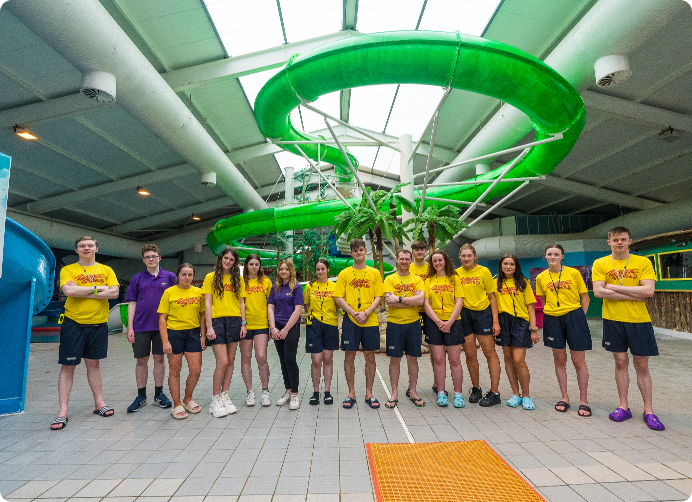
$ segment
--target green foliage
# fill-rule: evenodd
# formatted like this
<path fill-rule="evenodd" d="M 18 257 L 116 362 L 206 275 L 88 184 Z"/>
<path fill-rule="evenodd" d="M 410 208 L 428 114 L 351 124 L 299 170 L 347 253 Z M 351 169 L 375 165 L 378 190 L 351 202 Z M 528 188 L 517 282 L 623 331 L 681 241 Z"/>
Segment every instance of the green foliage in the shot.
<path fill-rule="evenodd" d="M 438 248 L 443 249 L 452 238 L 463 229 L 468 226 L 459 219 L 459 209 L 451 205 L 441 207 L 433 205 L 424 210 L 422 214 L 415 216 L 405 223 L 405 227 L 411 227 L 411 233 L 413 240 L 424 240 L 424 231 L 428 232 L 428 244 L 430 252 L 434 251 L 436 239 L 439 243 Z"/>

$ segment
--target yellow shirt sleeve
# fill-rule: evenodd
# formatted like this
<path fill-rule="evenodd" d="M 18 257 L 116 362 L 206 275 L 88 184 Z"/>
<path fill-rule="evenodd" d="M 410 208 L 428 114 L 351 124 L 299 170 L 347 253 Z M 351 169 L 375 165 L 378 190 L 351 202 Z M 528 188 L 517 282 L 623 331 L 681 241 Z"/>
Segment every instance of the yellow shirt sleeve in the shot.
<path fill-rule="evenodd" d="M 497 287 L 496 282 L 491 273 L 489 269 L 484 267 L 484 269 L 482 273 L 482 277 L 486 292 L 488 294 L 497 292 Z"/>

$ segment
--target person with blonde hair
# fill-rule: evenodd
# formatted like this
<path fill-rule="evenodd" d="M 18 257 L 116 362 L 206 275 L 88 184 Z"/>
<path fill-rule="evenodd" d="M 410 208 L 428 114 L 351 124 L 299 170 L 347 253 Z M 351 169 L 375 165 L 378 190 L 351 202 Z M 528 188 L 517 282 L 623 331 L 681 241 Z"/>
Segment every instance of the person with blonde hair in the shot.
<path fill-rule="evenodd" d="M 289 410 L 296 410 L 300 408 L 299 391 L 299 369 L 296 359 L 300 335 L 300 319 L 303 307 L 303 292 L 301 286 L 297 283 L 295 266 L 290 260 L 284 260 L 279 263 L 276 282 L 272 287 L 268 300 L 268 315 L 270 334 L 274 341 L 279 358 L 284 384 L 286 390 L 282 397 L 276 402 L 279 407 L 289 403 Z"/>

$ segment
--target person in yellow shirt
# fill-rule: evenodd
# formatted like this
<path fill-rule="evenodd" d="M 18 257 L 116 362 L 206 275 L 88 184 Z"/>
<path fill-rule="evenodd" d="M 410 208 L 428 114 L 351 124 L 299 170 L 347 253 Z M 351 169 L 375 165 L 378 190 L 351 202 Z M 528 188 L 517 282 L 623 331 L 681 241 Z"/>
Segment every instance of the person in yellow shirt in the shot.
<path fill-rule="evenodd" d="M 571 359 L 577 374 L 577 381 L 580 392 L 579 416 L 592 416 L 587 397 L 589 373 L 586 363 L 585 351 L 593 349 L 590 332 L 585 315 L 589 305 L 589 297 L 585 283 L 579 271 L 570 267 L 563 266 L 564 249 L 559 243 L 547 245 L 544 255 L 548 263 L 548 269 L 540 273 L 536 278 L 536 295 L 540 297 L 544 308 L 544 316 L 543 337 L 544 345 L 552 348 L 556 375 L 562 396 L 561 400 L 554 406 L 557 412 L 566 412 L 570 407 L 567 386 L 566 365 L 567 361 L 566 346 L 569 345 Z"/>
<path fill-rule="evenodd" d="M 319 398 L 320 380 L 323 372 L 325 389 L 324 398 L 324 404 L 333 405 L 333 397 L 330 392 L 333 373 L 333 352 L 339 348 L 339 338 L 337 309 L 334 294 L 337 284 L 328 280 L 329 262 L 325 259 L 318 259 L 315 268 L 316 279 L 306 285 L 304 295 L 304 307 L 307 313 L 306 338 L 306 352 L 311 354 L 311 374 L 313 385 L 313 395 L 309 401 L 309 405 L 319 405 Z"/>
<path fill-rule="evenodd" d="M 490 407 L 501 403 L 499 391 L 499 383 L 501 371 L 499 358 L 496 351 L 494 337 L 500 333 L 496 296 L 496 283 L 488 268 L 477 264 L 477 256 L 475 248 L 470 244 L 465 244 L 460 248 L 459 255 L 462 266 L 456 270 L 464 289 L 465 299 L 461 313 L 461 317 L 464 334 L 464 349 L 467 365 L 472 383 L 472 387 L 468 401 L 484 407 Z M 476 338 L 479 342 L 487 362 L 490 379 L 490 389 L 483 398 L 479 375 L 479 365 L 477 355 Z"/>
<path fill-rule="evenodd" d="M 536 326 L 535 309 L 536 300 L 529 282 L 524 276 L 517 256 L 513 254 L 505 254 L 500 258 L 497 280 L 497 290 L 498 318 L 500 325 L 500 333 L 496 338 L 496 343 L 502 347 L 504 355 L 505 369 L 513 394 L 506 404 L 511 407 L 517 407 L 521 404 L 524 410 L 531 410 L 536 409 L 529 391 L 530 375 L 526 362 L 526 350 L 538 342 L 538 330 Z M 519 388 L 521 384 L 521 393 Z"/>
<path fill-rule="evenodd" d="M 252 367 L 251 363 L 253 347 L 262 389 L 261 406 L 266 407 L 271 405 L 271 399 L 269 391 L 269 382 L 270 372 L 267 355 L 269 336 L 269 326 L 267 301 L 272 287 L 271 280 L 264 274 L 260 257 L 256 254 L 249 254 L 244 261 L 243 275 L 246 296 L 245 301 L 245 312 L 247 324 L 247 330 L 240 340 L 241 364 L 241 373 L 248 393 L 246 403 L 253 406 L 255 401 L 252 378 Z"/>
<path fill-rule="evenodd" d="M 615 378 L 620 402 L 618 408 L 608 416 L 612 421 L 621 422 L 632 417 L 632 413 L 628 406 L 629 372 L 628 348 L 632 355 L 637 381 L 644 405 L 643 418 L 649 428 L 656 431 L 664 430 L 665 426 L 653 412 L 653 402 L 652 381 L 648 365 L 650 356 L 658 356 L 658 349 L 650 317 L 644 300 L 653 296 L 655 288 L 656 276 L 648 258 L 631 254 L 628 249 L 632 242 L 630 230 L 625 227 L 614 227 L 608 233 L 608 244 L 611 248 L 611 255 L 599 259 L 594 262 L 592 272 L 594 295 L 603 299 L 603 347 L 614 354 L 615 366 Z"/>
<path fill-rule="evenodd" d="M 455 395 L 453 403 L 454 407 L 463 408 L 466 404 L 462 393 L 463 373 L 460 356 L 464 335 L 459 314 L 462 310 L 464 299 L 464 292 L 459 278 L 454 269 L 454 265 L 450 256 L 445 252 L 438 249 L 433 252 L 429 260 L 429 273 L 425 283 L 425 297 L 424 304 L 427 315 L 430 321 L 426 326 L 428 330 L 429 346 L 434 358 L 434 377 L 437 390 L 437 405 L 443 407 L 448 406 L 448 398 L 445 389 L 446 364 L 445 357 L 445 350 L 450 364 L 450 369 Z"/>
<path fill-rule="evenodd" d="M 237 412 L 228 394 L 234 367 L 235 356 L 238 343 L 246 332 L 245 307 L 245 284 L 240 275 L 239 258 L 236 250 L 226 246 L 217 257 L 214 271 L 206 275 L 202 287 L 202 294 L 204 295 L 207 344 L 211 346 L 215 356 L 216 364 L 212 382 L 212 397 L 208 411 L 217 419 Z"/>
<path fill-rule="evenodd" d="M 108 343 L 108 330 L 107 325 L 109 310 L 108 299 L 118 298 L 119 285 L 112 269 L 95 261 L 98 248 L 97 241 L 89 236 L 82 236 L 75 243 L 75 251 L 79 258 L 76 263 L 62 267 L 60 274 L 60 285 L 62 292 L 67 298 L 64 308 L 64 315 L 60 331 L 59 360 L 61 367 L 58 383 L 59 413 L 49 427 L 53 430 L 60 430 L 66 428 L 68 421 L 67 411 L 75 370 L 83 358 L 87 371 L 87 378 L 94 397 L 95 406 L 94 413 L 102 417 L 108 417 L 114 415 L 114 410 L 106 405 L 103 399 L 100 360 L 107 357 Z"/>
<path fill-rule="evenodd" d="M 426 243 L 422 241 L 414 241 L 411 245 L 413 260 L 409 268 L 410 272 L 418 276 L 424 283 L 427 278 L 429 265 L 425 260 L 428 247 Z M 427 335 L 426 326 L 426 322 L 429 322 L 423 305 L 419 308 L 422 330 L 422 335 L 426 343 L 429 343 L 429 338 Z M 434 361 L 432 351 L 430 351 L 430 360 L 434 375 Z M 407 397 L 410 397 L 410 389 L 406 393 Z M 437 393 L 437 389 L 433 388 L 433 392 Z"/>
<path fill-rule="evenodd" d="M 366 384 L 365 401 L 372 409 L 379 409 L 380 403 L 372 394 L 376 365 L 374 352 L 380 348 L 380 342 L 378 318 L 376 310 L 383 295 L 383 283 L 379 271 L 366 265 L 365 260 L 366 253 L 365 242 L 361 239 L 355 239 L 350 242 L 350 248 L 353 259 L 353 265 L 341 271 L 338 276 L 335 293 L 336 305 L 347 314 L 343 316 L 341 350 L 345 351 L 344 368 L 348 391 L 348 395 L 341 405 L 346 409 L 352 408 L 356 402 L 355 393 L 355 356 L 361 345 L 365 361 L 365 376 Z"/>
<path fill-rule="evenodd" d="M 389 372 L 392 392 L 390 398 L 385 404 L 386 408 L 393 409 L 398 403 L 398 388 L 401 360 L 405 351 L 407 358 L 407 362 L 409 381 L 409 398 L 416 406 L 421 407 L 425 406 L 425 402 L 417 396 L 418 359 L 422 355 L 421 346 L 422 339 L 419 308 L 424 302 L 424 283 L 419 276 L 410 272 L 410 267 L 412 260 L 412 254 L 409 250 L 401 249 L 397 255 L 397 271 L 386 278 L 384 282 L 384 298 L 388 306 L 389 310 L 386 332 L 386 355 L 390 357 Z"/>
<path fill-rule="evenodd" d="M 194 268 L 190 263 L 182 263 L 177 270 L 178 284 L 169 288 L 164 291 L 157 311 L 159 315 L 159 329 L 162 339 L 164 353 L 168 355 L 169 369 L 168 383 L 173 405 L 171 415 L 177 420 L 187 418 L 189 413 L 195 414 L 201 412 L 201 407 L 191 398 L 201 373 L 202 359 L 202 351 L 206 348 L 204 316 L 205 306 L 201 289 L 193 286 Z M 181 391 L 180 378 L 183 355 L 184 355 L 189 369 L 184 396 L 181 402 Z"/>

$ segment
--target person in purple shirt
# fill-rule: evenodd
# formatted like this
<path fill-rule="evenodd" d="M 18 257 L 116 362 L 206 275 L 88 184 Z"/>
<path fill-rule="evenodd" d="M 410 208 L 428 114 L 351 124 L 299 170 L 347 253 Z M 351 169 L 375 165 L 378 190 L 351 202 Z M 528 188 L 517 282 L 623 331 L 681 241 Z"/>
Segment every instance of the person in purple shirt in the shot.
<path fill-rule="evenodd" d="M 148 363 L 150 354 L 153 354 L 154 364 L 153 372 L 155 385 L 155 391 L 154 402 L 162 408 L 170 408 L 173 404 L 163 392 L 163 385 L 165 374 L 165 362 L 162 341 L 159 331 L 159 317 L 157 310 L 164 291 L 178 282 L 175 274 L 161 269 L 159 265 L 161 258 L 158 246 L 151 244 L 147 244 L 142 247 L 143 261 L 147 269 L 135 275 L 131 280 L 126 296 L 125 301 L 129 303 L 128 310 L 128 321 L 127 338 L 132 343 L 136 364 L 135 371 L 138 394 L 132 404 L 128 407 L 127 412 L 131 413 L 139 411 L 146 403 L 147 399 L 146 388 L 148 376 Z"/>
<path fill-rule="evenodd" d="M 289 403 L 289 410 L 297 410 L 300 406 L 298 393 L 299 381 L 299 369 L 296 358 L 300 335 L 300 319 L 303 306 L 303 293 L 301 285 L 297 283 L 295 267 L 291 261 L 283 260 L 279 265 L 276 282 L 272 287 L 268 300 L 268 316 L 270 336 L 274 339 L 280 362 L 281 369 L 286 390 L 284 394 L 277 402 L 278 407 Z"/>

